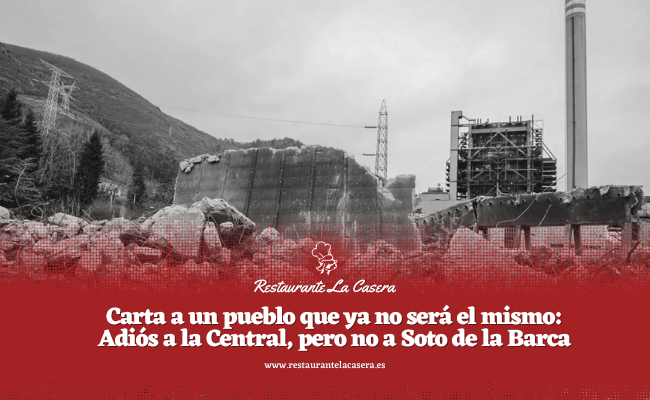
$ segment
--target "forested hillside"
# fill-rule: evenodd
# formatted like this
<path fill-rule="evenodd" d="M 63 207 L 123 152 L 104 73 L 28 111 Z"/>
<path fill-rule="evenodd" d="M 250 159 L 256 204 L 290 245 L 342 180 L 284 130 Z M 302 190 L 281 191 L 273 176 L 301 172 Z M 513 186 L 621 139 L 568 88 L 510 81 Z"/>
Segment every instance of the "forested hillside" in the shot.
<path fill-rule="evenodd" d="M 0 113 L 0 138 L 5 146 L 0 151 L 0 166 L 6 173 L 0 177 L 0 202 L 7 207 L 22 207 L 55 198 L 59 200 L 69 197 L 75 190 L 75 176 L 79 173 L 82 153 L 93 133 L 98 135 L 103 161 L 101 174 L 102 188 L 97 194 L 142 204 L 169 205 L 173 196 L 173 185 L 178 169 L 178 164 L 182 159 L 205 153 L 219 153 L 224 150 L 253 147 L 275 147 L 302 146 L 301 142 L 288 138 L 241 143 L 231 138 L 216 138 L 164 113 L 144 98 L 113 78 L 94 68 L 64 56 L 0 43 L 0 105 L 6 104 L 4 113 Z M 77 89 L 71 94 L 74 100 L 69 102 L 70 112 L 57 114 L 55 130 L 45 139 L 40 128 L 51 72 L 42 60 L 57 67 L 74 78 L 65 78 L 62 83 L 68 85 L 74 82 Z M 18 161 L 28 154 L 32 154 L 31 161 Z M 24 143 L 39 141 L 29 147 Z M 77 203 L 77 211 L 81 212 L 81 206 Z"/>

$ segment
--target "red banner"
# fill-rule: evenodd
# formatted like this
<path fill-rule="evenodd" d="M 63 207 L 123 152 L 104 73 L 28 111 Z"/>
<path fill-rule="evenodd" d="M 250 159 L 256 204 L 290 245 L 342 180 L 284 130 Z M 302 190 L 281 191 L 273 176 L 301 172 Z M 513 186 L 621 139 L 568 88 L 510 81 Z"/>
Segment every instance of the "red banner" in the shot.
<path fill-rule="evenodd" d="M 557 397 L 562 393 L 609 393 L 632 394 L 646 391 L 647 376 L 641 361 L 650 348 L 643 336 L 649 326 L 646 316 L 650 297 L 646 292 L 595 290 L 589 292 L 547 291 L 534 295 L 518 292 L 506 294 L 443 290 L 420 293 L 397 286 L 396 293 L 255 293 L 253 284 L 247 291 L 195 294 L 144 292 L 127 294 L 76 292 L 65 290 L 40 292 L 6 291 L 0 296 L 5 324 L 0 334 L 3 345 L 2 398 L 14 394 L 45 394 L 54 389 L 64 392 L 119 394 L 118 388 L 161 394 L 174 390 L 180 394 L 203 393 L 259 396 L 288 391 L 300 395 L 317 395 L 388 392 L 403 395 L 454 393 L 461 394 L 536 393 Z M 176 346 L 165 345 L 165 335 L 173 334 Z M 182 324 L 172 316 L 182 315 Z M 149 340 L 156 334 L 157 344 Z"/>

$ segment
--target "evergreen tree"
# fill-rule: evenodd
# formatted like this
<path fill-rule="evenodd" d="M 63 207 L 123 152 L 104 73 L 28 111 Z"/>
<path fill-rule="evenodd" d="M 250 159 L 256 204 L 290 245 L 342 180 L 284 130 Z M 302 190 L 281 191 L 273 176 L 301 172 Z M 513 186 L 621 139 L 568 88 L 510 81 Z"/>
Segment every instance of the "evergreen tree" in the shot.
<path fill-rule="evenodd" d="M 17 95 L 19 95 L 15 89 L 11 89 L 5 98 L 0 105 L 0 115 L 8 124 L 13 125 L 18 125 L 22 118 L 22 105 L 18 99 Z"/>
<path fill-rule="evenodd" d="M 21 144 L 17 139 L 19 135 L 17 129 L 9 124 L 0 116 L 0 143 L 3 143 L 0 146 L 0 204 L 7 206 L 13 206 L 14 197 L 13 194 L 13 187 L 15 186 L 19 171 L 16 170 L 15 166 L 19 159 L 19 152 L 21 149 Z"/>
<path fill-rule="evenodd" d="M 81 154 L 80 161 L 74 179 L 74 187 L 76 191 L 76 196 L 82 204 L 88 204 L 96 198 L 98 191 L 100 180 L 104 167 L 104 161 L 101 140 L 96 130 L 91 136 L 88 142 L 85 144 Z"/>
<path fill-rule="evenodd" d="M 132 195 L 135 203 L 141 204 L 144 199 L 146 192 L 146 187 L 144 173 L 144 165 L 136 165 L 133 171 L 133 175 L 131 195 Z"/>
<path fill-rule="evenodd" d="M 42 154 L 42 141 L 36 121 L 36 117 L 31 109 L 27 112 L 23 126 L 24 134 L 24 150 L 21 155 L 25 159 L 31 159 L 34 163 L 35 167 L 31 168 L 28 172 L 33 173 L 38 167 L 38 163 Z"/>
<path fill-rule="evenodd" d="M 9 207 L 13 207 L 34 200 L 40 196 L 32 178 L 26 171 L 34 165 L 30 161 L 21 158 L 21 154 L 24 150 L 24 145 L 22 141 L 22 133 L 19 127 L 11 125 L 0 116 L 0 204 Z"/>

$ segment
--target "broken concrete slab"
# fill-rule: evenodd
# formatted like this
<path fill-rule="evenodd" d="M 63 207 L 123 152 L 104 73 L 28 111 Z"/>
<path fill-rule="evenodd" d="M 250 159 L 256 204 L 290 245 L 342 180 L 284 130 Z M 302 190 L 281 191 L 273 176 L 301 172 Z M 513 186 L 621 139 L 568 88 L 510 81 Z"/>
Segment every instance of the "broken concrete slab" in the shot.
<path fill-rule="evenodd" d="M 64 227 L 72 223 L 77 223 L 83 227 L 88 224 L 88 222 L 78 217 L 64 213 L 55 213 L 54 215 L 48 218 L 48 222 L 59 226 Z"/>
<path fill-rule="evenodd" d="M 185 212 L 188 208 L 184 206 L 173 205 L 173 206 L 164 207 L 148 218 L 141 224 L 141 229 L 149 235 L 153 226 L 158 220 L 164 217 L 172 214 Z"/>
<path fill-rule="evenodd" d="M 161 250 L 149 247 L 144 246 L 130 245 L 128 248 L 133 254 L 136 259 L 141 263 L 158 263 L 162 258 L 163 253 Z"/>
<path fill-rule="evenodd" d="M 71 222 L 63 227 L 63 233 L 65 237 L 71 238 L 75 236 L 81 230 L 81 226 L 79 223 L 75 222 Z"/>
<path fill-rule="evenodd" d="M 122 217 L 117 217 L 119 218 L 114 218 L 108 221 L 101 226 L 101 232 L 106 233 L 112 231 L 116 231 L 121 232 L 129 227 L 133 222 L 127 219 Z"/>
<path fill-rule="evenodd" d="M 412 212 L 414 188 L 414 176 L 399 177 L 383 186 L 380 179 L 342 150 L 318 146 L 303 146 L 302 148 L 229 150 L 218 161 L 210 162 L 206 159 L 195 162 L 190 172 L 183 172 L 189 168 L 180 169 L 176 184 L 174 204 L 192 204 L 206 196 L 210 198 L 222 198 L 258 224 L 259 228 L 273 227 L 286 237 L 298 240 L 307 237 L 326 241 L 339 251 L 351 253 L 355 242 L 363 245 L 382 238 L 404 250 L 419 248 L 420 241 L 411 221 L 406 217 Z"/>
<path fill-rule="evenodd" d="M 9 266 L 9 263 L 3 250 L 0 250 L 0 267 L 3 268 Z"/>
<path fill-rule="evenodd" d="M 60 226 L 52 224 L 48 225 L 47 226 L 47 230 L 48 236 L 54 240 L 57 240 L 63 237 L 63 228 Z"/>
<path fill-rule="evenodd" d="M 639 186 L 605 186 L 586 189 L 577 189 L 570 192 L 527 194 L 512 196 L 490 197 L 480 197 L 435 213 L 425 215 L 419 214 L 414 217 L 421 236 L 425 243 L 434 242 L 440 235 L 440 231 L 453 231 L 459 227 L 471 227 L 481 232 L 491 240 L 503 238 L 503 246 L 518 248 L 521 243 L 525 243 L 526 247 L 543 244 L 564 247 L 576 247 L 580 253 L 583 248 L 597 248 L 605 246 L 608 234 L 602 232 L 604 228 L 592 228 L 588 226 L 600 226 L 621 227 L 623 243 L 621 248 L 629 249 L 633 241 L 643 240 L 639 214 L 643 199 L 643 192 Z"/>
<path fill-rule="evenodd" d="M 603 186 L 586 189 L 577 189 L 567 192 L 532 194 L 491 198 L 479 198 L 474 201 L 478 225 L 484 227 L 500 227 L 521 225 L 530 226 L 559 226 L 569 224 L 608 225 L 631 220 L 640 210 L 643 198 L 643 192 L 639 186 Z"/>
<path fill-rule="evenodd" d="M 41 222 L 37 221 L 26 221 L 24 224 L 29 232 L 33 236 L 35 240 L 39 240 L 48 237 L 47 226 Z"/>
<path fill-rule="evenodd" d="M 142 245 L 148 237 L 148 233 L 143 230 L 138 222 L 129 220 L 123 217 L 119 217 L 105 222 L 99 226 L 101 226 L 100 232 L 107 235 L 112 238 L 119 238 L 125 246 L 127 246 L 132 243 L 136 243 L 138 245 Z M 85 233 L 88 227 L 92 225 L 90 225 L 83 229 Z M 94 222 L 92 226 L 98 226 Z M 93 230 L 87 230 L 91 232 Z"/>
<path fill-rule="evenodd" d="M 27 249 L 23 249 L 18 252 L 16 259 L 16 264 L 22 269 L 26 271 L 39 272 L 43 270 L 47 266 L 48 262 L 45 256 L 36 253 Z"/>
<path fill-rule="evenodd" d="M 226 245 L 231 246 L 247 239 L 253 233 L 256 228 L 256 224 L 237 209 L 221 198 L 212 198 L 205 197 L 191 206 L 200 209 L 205 215 L 207 220 L 213 222 L 219 226 L 222 240 Z"/>
<path fill-rule="evenodd" d="M 183 257 L 190 258 L 194 258 L 198 257 L 200 244 L 204 226 L 206 220 L 203 212 L 197 208 L 172 206 L 168 212 L 154 215 L 151 225 L 151 236 L 154 238 L 164 238 L 167 243 L 179 254 Z"/>
<path fill-rule="evenodd" d="M 66 270 L 71 269 L 82 256 L 84 253 L 84 249 L 79 241 L 77 241 L 73 238 L 62 240 L 54 244 L 51 254 L 47 257 L 48 263 L 48 268 L 55 270 Z"/>
<path fill-rule="evenodd" d="M 98 223 L 94 221 L 89 224 L 83 228 L 84 233 L 91 235 L 101 231 L 103 224 Z"/>
<path fill-rule="evenodd" d="M 53 253 L 55 248 L 54 247 L 54 243 L 50 240 L 46 238 L 40 240 L 32 247 L 32 251 L 37 252 L 35 253 L 41 254 L 48 255 Z"/>
<path fill-rule="evenodd" d="M 272 247 L 272 255 L 277 258 L 286 259 L 292 259 L 299 248 L 298 244 L 295 240 L 291 239 L 287 239 Z"/>
<path fill-rule="evenodd" d="M 445 258 L 449 261 L 443 267 L 443 273 L 447 282 L 455 281 L 459 283 L 467 281 L 473 281 L 477 283 L 486 282 L 501 284 L 508 286 L 517 286 L 526 287 L 526 285 L 549 284 L 554 282 L 553 278 L 542 272 L 537 272 L 527 267 L 518 264 L 509 252 L 500 248 L 495 244 L 466 228 L 461 228 L 454 234 Z"/>
<path fill-rule="evenodd" d="M 203 239 L 208 251 L 212 252 L 218 252 L 223 246 L 218 230 L 213 222 L 209 221 L 205 225 L 203 233 Z"/>
<path fill-rule="evenodd" d="M 469 227 L 475 224 L 483 228 L 525 226 L 562 226 L 569 224 L 602 225 L 614 224 L 637 218 L 643 202 L 643 192 L 639 186 L 603 186 L 586 189 L 576 189 L 570 192 L 542 193 L 523 194 L 514 196 L 488 197 L 480 197 L 451 207 L 436 213 L 417 216 L 416 220 L 419 226 L 439 220 L 448 226 L 452 220 L 461 226 Z"/>
<path fill-rule="evenodd" d="M 190 173 L 195 164 L 201 163 L 205 160 L 206 162 L 211 163 L 218 162 L 222 156 L 206 154 L 198 156 L 187 159 L 180 162 L 180 168 L 183 172 Z"/>
<path fill-rule="evenodd" d="M 6 251 L 4 252 L 10 251 L 17 247 L 17 243 L 12 239 L 12 235 L 7 233 L 4 233 L 0 232 L 0 251 Z"/>
<path fill-rule="evenodd" d="M 11 214 L 9 210 L 1 206 L 0 207 L 0 219 L 9 219 L 11 218 Z"/>

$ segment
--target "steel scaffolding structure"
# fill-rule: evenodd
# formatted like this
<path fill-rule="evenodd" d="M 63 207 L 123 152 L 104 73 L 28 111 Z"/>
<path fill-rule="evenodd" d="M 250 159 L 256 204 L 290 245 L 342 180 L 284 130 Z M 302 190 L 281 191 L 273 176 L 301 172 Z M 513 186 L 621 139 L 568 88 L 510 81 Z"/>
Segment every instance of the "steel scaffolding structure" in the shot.
<path fill-rule="evenodd" d="M 529 193 L 556 192 L 556 159 L 543 142 L 543 123 L 533 119 L 524 121 L 522 117 L 517 117 L 515 121 L 491 123 L 468 119 L 462 116 L 462 112 L 452 112 L 452 138 L 451 157 L 447 164 L 447 184 L 452 199 L 469 199 L 481 196 L 499 196 Z M 462 118 L 466 119 L 468 123 L 460 123 Z"/>

